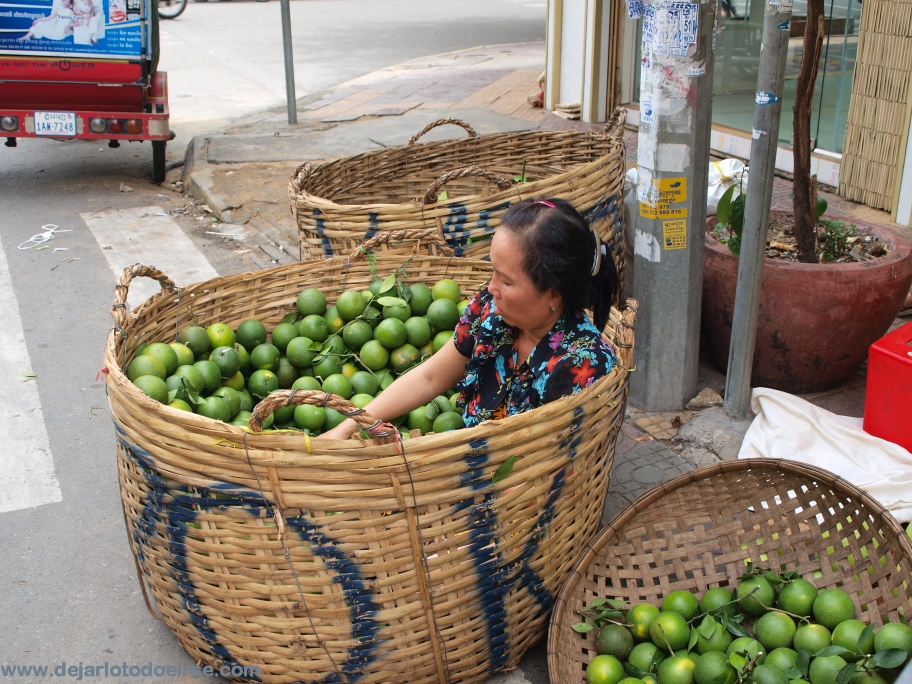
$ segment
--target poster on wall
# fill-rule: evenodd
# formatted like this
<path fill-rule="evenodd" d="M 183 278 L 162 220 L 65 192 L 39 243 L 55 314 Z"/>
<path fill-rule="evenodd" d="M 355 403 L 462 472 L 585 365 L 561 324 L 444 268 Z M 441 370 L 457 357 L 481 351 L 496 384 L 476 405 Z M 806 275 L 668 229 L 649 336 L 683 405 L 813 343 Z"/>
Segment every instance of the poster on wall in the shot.
<path fill-rule="evenodd" d="M 143 26 L 147 12 L 146 0 L 0 0 L 0 55 L 67 57 L 90 57 L 120 59 L 138 59 L 149 52 L 143 50 L 143 42 L 149 32 Z"/>

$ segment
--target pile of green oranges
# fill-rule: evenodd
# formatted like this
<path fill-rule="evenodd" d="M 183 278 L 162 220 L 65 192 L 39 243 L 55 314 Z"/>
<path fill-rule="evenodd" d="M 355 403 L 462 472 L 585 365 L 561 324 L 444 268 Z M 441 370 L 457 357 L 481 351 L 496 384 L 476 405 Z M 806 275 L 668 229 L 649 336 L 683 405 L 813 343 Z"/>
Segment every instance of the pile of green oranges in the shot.
<path fill-rule="evenodd" d="M 581 613 L 586 621 L 572 625 L 575 632 L 596 634 L 595 646 L 598 653 L 585 671 L 588 684 L 837 684 L 889 684 L 912 653 L 912 628 L 901 622 L 886 623 L 877 629 L 856 619 L 856 609 L 851 596 L 839 589 L 816 590 L 815 585 L 794 573 L 778 574 L 751 567 L 733 591 L 723 587 L 708 589 L 700 599 L 688 591 L 674 591 L 665 596 L 660 608 L 644 603 L 629 606 L 618 601 L 596 599 Z"/>
<path fill-rule="evenodd" d="M 150 398 L 175 408 L 238 426 L 246 426 L 257 403 L 278 389 L 319 390 L 335 394 L 363 408 L 398 377 L 422 363 L 452 339 L 455 327 L 468 301 L 462 299 L 459 284 L 446 278 L 429 287 L 422 283 L 406 284 L 396 274 L 374 281 L 367 290 L 346 290 L 331 307 L 320 289 L 306 289 L 297 296 L 296 311 L 289 313 L 269 332 L 261 321 L 247 318 L 234 329 L 221 321 L 207 327 L 188 326 L 179 330 L 176 342 L 141 345 L 127 369 L 127 377 Z M 392 421 L 407 439 L 410 430 L 439 433 L 464 427 L 463 416 L 456 408 L 456 392 L 453 388 L 430 403 Z M 292 429 L 318 435 L 339 425 L 346 417 L 333 409 L 308 405 L 280 407 L 263 422 L 264 429 Z"/>

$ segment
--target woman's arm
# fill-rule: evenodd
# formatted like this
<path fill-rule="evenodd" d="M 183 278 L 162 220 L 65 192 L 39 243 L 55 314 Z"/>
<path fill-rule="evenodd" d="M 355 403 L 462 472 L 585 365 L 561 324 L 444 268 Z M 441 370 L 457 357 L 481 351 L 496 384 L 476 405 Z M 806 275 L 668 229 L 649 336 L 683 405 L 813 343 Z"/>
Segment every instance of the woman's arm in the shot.
<path fill-rule="evenodd" d="M 452 387 L 463 377 L 468 358 L 459 353 L 452 339 L 428 360 L 396 380 L 375 399 L 365 406 L 365 411 L 374 418 L 385 421 L 405 414 L 416 408 L 425 404 Z M 320 436 L 320 438 L 337 439 L 347 439 L 354 433 L 356 426 L 353 420 L 347 418 L 342 424 Z"/>

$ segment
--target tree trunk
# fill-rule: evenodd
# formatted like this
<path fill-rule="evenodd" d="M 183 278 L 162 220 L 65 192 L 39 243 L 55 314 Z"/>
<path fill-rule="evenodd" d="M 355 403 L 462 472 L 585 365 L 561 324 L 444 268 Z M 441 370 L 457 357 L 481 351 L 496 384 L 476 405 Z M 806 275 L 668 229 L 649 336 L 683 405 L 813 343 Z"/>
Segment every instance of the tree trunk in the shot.
<path fill-rule="evenodd" d="M 793 107 L 793 126 L 794 134 L 793 147 L 794 163 L 793 198 L 794 232 L 797 242 L 799 261 L 807 263 L 817 263 L 816 248 L 816 193 L 812 187 L 810 138 L 811 108 L 824 34 L 824 0 L 807 0 L 807 20 L 804 34 L 802 63 L 796 85 L 796 97 Z"/>

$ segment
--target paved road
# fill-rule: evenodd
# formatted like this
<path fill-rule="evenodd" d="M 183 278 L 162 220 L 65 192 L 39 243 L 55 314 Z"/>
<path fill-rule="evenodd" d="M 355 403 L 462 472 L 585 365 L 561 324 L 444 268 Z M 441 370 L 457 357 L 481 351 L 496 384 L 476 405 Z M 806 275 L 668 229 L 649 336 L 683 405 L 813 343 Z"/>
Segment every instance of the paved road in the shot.
<path fill-rule="evenodd" d="M 212 273 L 232 273 L 244 267 L 230 250 L 216 249 L 194 218 L 170 215 L 185 202 L 177 193 L 148 183 L 151 161 L 149 145 L 131 144 L 115 150 L 94 143 L 46 141 L 23 141 L 16 149 L 0 148 L 0 535 L 0 666 L 76 664 L 193 665 L 167 629 L 145 613 L 125 535 L 115 469 L 113 434 L 102 381 L 98 381 L 116 270 L 137 260 L 152 261 L 182 284 Z M 396 0 L 313 0 L 292 3 L 298 44 L 297 77 L 301 95 L 402 60 L 485 43 L 543 39 L 544 3 L 479 0 L 443 4 Z M 284 101 L 278 3 L 239 2 L 192 3 L 183 17 L 163 27 L 163 66 L 169 70 L 175 130 L 180 134 L 171 151 L 179 155 L 190 134 Z M 17 249 L 47 223 L 63 229 L 44 249 Z M 106 681 L 152 682 L 195 681 L 186 678 L 139 676 Z M 0 682 L 40 682 L 49 677 L 0 673 Z"/>
<path fill-rule="evenodd" d="M 451 2 L 430 2 L 423 0 L 298 0 L 291 3 L 297 94 L 299 98 L 383 67 L 424 56 L 485 44 L 499 44 L 543 40 L 545 24 L 545 3 L 525 0 L 462 0 Z M 162 23 L 162 69 L 168 71 L 174 127 L 185 142 L 194 134 L 213 130 L 238 117 L 286 103 L 279 2 L 258 3 L 251 0 L 224 0 L 205 3 L 190 2 L 186 11 L 176 20 Z"/>

